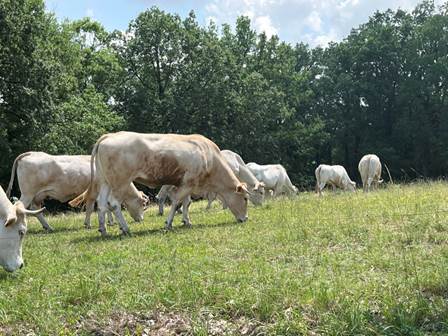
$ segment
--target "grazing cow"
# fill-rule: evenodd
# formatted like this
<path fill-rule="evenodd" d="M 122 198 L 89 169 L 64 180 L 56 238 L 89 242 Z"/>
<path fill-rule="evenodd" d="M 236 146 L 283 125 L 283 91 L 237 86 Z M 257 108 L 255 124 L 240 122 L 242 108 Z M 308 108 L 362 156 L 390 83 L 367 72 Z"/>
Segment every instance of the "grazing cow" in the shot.
<path fill-rule="evenodd" d="M 2 188 L 0 186 L 0 264 L 6 271 L 11 272 L 15 271 L 23 266 L 22 249 L 22 242 L 27 229 L 26 215 L 38 215 L 44 210 L 43 208 L 38 210 L 32 211 L 28 210 L 24 207 L 23 203 L 19 201 L 14 204 L 11 203 Z"/>
<path fill-rule="evenodd" d="M 381 174 L 382 168 L 380 160 L 376 155 L 372 154 L 368 154 L 363 156 L 360 161 L 358 167 L 359 173 L 360 173 L 363 185 L 363 191 L 366 192 L 370 191 L 371 184 L 373 183 L 374 190 L 376 187 L 377 189 L 379 184 L 383 182 L 381 178 Z"/>
<path fill-rule="evenodd" d="M 93 148 L 91 162 L 95 162 L 99 183 L 99 191 L 98 200 L 100 231 L 105 236 L 104 216 L 108 199 L 113 208 L 123 234 L 129 233 L 129 228 L 121 212 L 120 204 L 125 198 L 124 191 L 133 180 L 140 181 L 145 185 L 153 188 L 167 184 L 177 186 L 173 194 L 172 205 L 166 224 L 166 229 L 171 229 L 174 215 L 178 204 L 182 201 L 183 221 L 186 226 L 191 226 L 188 210 L 190 199 L 189 195 L 209 191 L 218 193 L 226 202 L 237 219 L 242 222 L 247 220 L 247 190 L 245 185 L 239 182 L 220 154 L 219 149 L 212 141 L 200 135 L 154 134 L 143 134 L 131 132 L 120 132 L 104 135 L 97 141 Z M 135 201 L 139 201 L 138 194 L 127 195 Z"/>
<path fill-rule="evenodd" d="M 339 165 L 328 165 L 322 164 L 317 167 L 315 171 L 316 181 L 316 190 L 321 196 L 321 192 L 326 184 L 331 184 L 333 188 L 338 187 L 344 190 L 355 191 L 356 183 L 351 180 L 348 175 L 344 167 Z"/>
<path fill-rule="evenodd" d="M 266 190 L 273 190 L 272 196 L 277 196 L 284 192 L 290 195 L 295 194 L 298 192 L 297 188 L 292 184 L 286 171 L 284 167 L 279 164 L 259 165 L 253 162 L 249 162 L 246 166 L 260 182 L 263 182 Z"/>
<path fill-rule="evenodd" d="M 15 160 L 13 164 L 10 181 L 6 193 L 9 198 L 14 181 L 16 170 L 21 195 L 20 200 L 26 208 L 30 207 L 34 209 L 40 208 L 47 197 L 62 202 L 66 202 L 84 191 L 88 186 L 90 182 L 90 155 L 52 155 L 42 152 L 27 152 L 18 156 Z M 86 215 L 85 226 L 90 228 L 90 216 L 94 208 L 94 199 L 86 203 L 86 207 L 87 211 Z M 36 216 L 45 230 L 52 231 L 51 227 L 45 219 L 42 213 Z M 112 215 L 109 212 L 109 224 L 113 223 Z"/>
<path fill-rule="evenodd" d="M 241 156 L 229 150 L 221 150 L 221 154 L 237 178 L 242 182 L 246 183 L 249 191 L 249 199 L 255 206 L 262 205 L 264 197 L 265 192 L 264 183 L 258 181 L 251 171 L 247 168 Z M 159 214 L 163 216 L 163 209 L 166 199 L 169 198 L 174 186 L 163 186 L 157 196 L 159 204 Z M 205 193 L 200 197 L 208 199 L 207 209 L 211 208 L 211 203 L 216 199 L 217 195 L 216 193 Z"/>

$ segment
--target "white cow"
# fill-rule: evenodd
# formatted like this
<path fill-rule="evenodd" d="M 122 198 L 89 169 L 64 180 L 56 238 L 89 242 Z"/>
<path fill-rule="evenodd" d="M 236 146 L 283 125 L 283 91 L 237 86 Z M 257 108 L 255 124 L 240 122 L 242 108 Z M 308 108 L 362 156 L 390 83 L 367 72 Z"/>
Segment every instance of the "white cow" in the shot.
<path fill-rule="evenodd" d="M 90 155 L 52 155 L 42 152 L 27 152 L 18 156 L 15 160 L 13 164 L 10 181 L 6 193 L 9 198 L 14 181 L 16 170 L 21 195 L 20 200 L 26 208 L 30 207 L 34 209 L 40 208 L 47 197 L 62 202 L 66 202 L 84 191 L 88 186 L 90 182 Z M 94 200 L 86 203 L 87 214 L 86 215 L 85 226 L 90 228 L 90 216 L 94 208 Z M 45 230 L 52 231 L 51 227 L 45 219 L 42 213 L 36 216 Z M 109 212 L 109 224 L 113 223 L 112 215 Z"/>
<path fill-rule="evenodd" d="M 373 188 L 378 188 L 378 185 L 384 181 L 381 178 L 382 167 L 380 160 L 377 155 L 371 154 L 367 154 L 362 157 L 359 163 L 358 168 L 362 180 L 363 186 L 363 191 L 366 192 L 370 191 L 370 188 L 373 182 Z"/>
<path fill-rule="evenodd" d="M 7 271 L 12 272 L 22 267 L 23 266 L 22 247 L 22 242 L 27 230 L 26 215 L 38 215 L 45 209 L 41 209 L 33 211 L 28 210 L 24 207 L 23 203 L 19 201 L 14 204 L 11 203 L 0 185 L 0 265 Z"/>
<path fill-rule="evenodd" d="M 252 172 L 247 168 L 241 156 L 234 152 L 229 150 L 221 150 L 221 154 L 235 175 L 239 180 L 247 185 L 249 192 L 249 200 L 256 206 L 262 205 L 264 200 L 265 190 L 264 183 L 259 182 Z M 167 198 L 171 198 L 170 196 L 176 188 L 173 186 L 164 185 L 160 190 L 156 197 L 159 204 L 159 214 L 163 215 L 164 204 Z M 215 193 L 204 193 L 201 195 L 196 195 L 196 198 L 204 198 L 208 200 L 207 210 L 211 207 L 212 202 L 219 196 Z M 195 196 L 191 195 L 194 199 Z M 225 209 L 226 205 L 224 205 Z"/>
<path fill-rule="evenodd" d="M 159 134 L 144 134 L 132 132 L 120 132 L 104 135 L 97 141 L 92 150 L 91 164 L 95 163 L 99 184 L 99 191 L 92 189 L 92 185 L 78 198 L 91 197 L 97 198 L 100 230 L 102 235 L 106 235 L 105 220 L 105 212 L 108 202 L 113 208 L 123 234 L 129 234 L 129 229 L 121 211 L 121 203 L 128 201 L 128 209 L 132 217 L 137 220 L 143 218 L 143 214 L 146 203 L 137 190 L 129 192 L 129 186 L 134 180 L 152 188 L 166 184 L 175 185 L 176 189 L 173 196 L 173 203 L 166 224 L 166 229 L 171 229 L 174 216 L 178 204 L 182 203 L 183 221 L 186 226 L 191 226 L 188 210 L 190 199 L 189 195 L 205 192 L 215 192 L 223 198 L 238 221 L 243 222 L 247 220 L 247 207 L 248 193 L 246 185 L 239 182 L 220 154 L 219 149 L 211 140 L 199 135 Z"/>
<path fill-rule="evenodd" d="M 290 195 L 295 194 L 298 192 L 297 188 L 292 184 L 287 173 L 285 169 L 282 165 L 278 164 L 259 165 L 259 164 L 253 162 L 249 162 L 246 166 L 260 182 L 264 183 L 265 189 L 273 191 L 272 196 L 277 196 L 282 193 L 286 193 Z"/>
<path fill-rule="evenodd" d="M 355 191 L 356 183 L 351 180 L 348 175 L 344 167 L 339 165 L 330 165 L 322 164 L 317 167 L 315 171 L 316 181 L 316 190 L 321 196 L 321 192 L 326 184 L 331 184 L 333 188 L 338 187 L 344 190 Z"/>

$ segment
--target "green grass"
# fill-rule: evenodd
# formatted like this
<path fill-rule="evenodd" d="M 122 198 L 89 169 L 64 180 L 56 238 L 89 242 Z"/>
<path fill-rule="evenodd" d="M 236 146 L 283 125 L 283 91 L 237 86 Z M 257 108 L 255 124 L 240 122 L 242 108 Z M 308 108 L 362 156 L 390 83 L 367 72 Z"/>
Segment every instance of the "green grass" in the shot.
<path fill-rule="evenodd" d="M 32 331 L 39 335 L 101 334 L 101 330 L 113 330 L 118 334 L 141 334 L 148 330 L 150 316 L 156 321 L 179 319 L 186 325 L 187 333 L 198 335 L 229 333 L 279 335 L 448 335 L 448 183 L 436 182 L 401 186 L 392 186 L 371 194 L 326 192 L 322 199 L 311 193 L 301 193 L 297 198 L 272 200 L 260 208 L 250 207 L 248 223 L 238 224 L 228 210 L 222 210 L 218 204 L 210 211 L 205 211 L 205 202 L 193 203 L 191 214 L 193 229 L 180 228 L 180 217 L 176 215 L 174 232 L 163 233 L 164 218 L 156 216 L 155 207 L 146 213 L 144 223 L 130 225 L 133 236 L 120 238 L 117 226 L 107 228 L 111 236 L 103 240 L 96 230 L 86 230 L 82 227 L 83 214 L 64 215 L 48 218 L 56 232 L 49 234 L 44 233 L 35 219 L 29 220 L 29 232 L 24 244 L 25 267 L 13 275 L 0 270 L 0 333 L 18 334 Z"/>

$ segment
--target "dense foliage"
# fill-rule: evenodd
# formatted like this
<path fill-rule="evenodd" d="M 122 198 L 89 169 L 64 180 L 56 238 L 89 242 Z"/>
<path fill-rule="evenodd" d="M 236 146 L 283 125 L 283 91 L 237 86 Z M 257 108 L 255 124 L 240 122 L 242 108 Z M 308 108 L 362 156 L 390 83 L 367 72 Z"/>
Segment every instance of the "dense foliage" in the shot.
<path fill-rule="evenodd" d="M 448 4 L 437 9 L 431 1 L 422 2 L 411 13 L 400 10 L 374 13 L 368 22 L 355 29 L 341 43 L 333 43 L 324 49 L 301 44 L 291 45 L 252 30 L 248 17 L 238 17 L 234 31 L 228 25 L 200 27 L 193 12 L 185 19 L 154 7 L 142 13 L 130 23 L 127 32 L 106 32 L 101 25 L 88 19 L 58 23 L 52 14 L 45 11 L 43 0 L 0 0 L 0 176 L 2 184 L 9 178 L 9 170 L 16 155 L 26 150 L 43 150 L 50 153 L 88 153 L 96 138 L 106 132 L 126 129 L 141 132 L 201 133 L 215 141 L 221 148 L 231 149 L 241 154 L 245 160 L 261 163 L 283 163 L 295 184 L 307 188 L 313 181 L 313 171 L 318 163 L 342 163 L 357 180 L 356 166 L 362 155 L 371 152 L 378 154 L 387 165 L 395 178 L 442 177 L 448 168 Z"/>

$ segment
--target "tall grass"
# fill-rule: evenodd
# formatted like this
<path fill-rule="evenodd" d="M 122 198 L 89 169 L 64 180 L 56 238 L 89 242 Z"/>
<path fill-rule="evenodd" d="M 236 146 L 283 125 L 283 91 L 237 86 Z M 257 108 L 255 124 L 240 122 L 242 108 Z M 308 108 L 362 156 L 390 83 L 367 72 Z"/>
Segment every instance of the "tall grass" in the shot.
<path fill-rule="evenodd" d="M 112 316 L 147 313 L 176 314 L 188 320 L 190 334 L 213 334 L 210 319 L 236 324 L 247 323 L 258 326 L 251 333 L 274 335 L 316 334 L 321 335 L 415 335 L 448 333 L 448 185 L 442 182 L 401 186 L 395 185 L 370 194 L 356 193 L 327 192 L 322 199 L 311 193 L 304 193 L 293 199 L 270 200 L 262 208 L 249 208 L 249 222 L 237 224 L 232 215 L 217 204 L 208 212 L 203 201 L 192 205 L 193 229 L 180 228 L 180 218 L 176 217 L 174 231 L 166 233 L 162 230 L 164 218 L 156 216 L 155 208 L 146 213 L 144 224 L 131 224 L 132 237 L 120 238 L 117 226 L 109 228 L 110 237 L 103 239 L 96 230 L 89 231 L 82 228 L 83 214 L 60 215 L 49 219 L 56 232 L 49 234 L 43 232 L 35 219 L 30 220 L 29 232 L 24 245 L 25 268 L 14 274 L 0 272 L 0 332 L 14 334 L 33 331 L 37 335 L 89 334 L 93 332 L 86 321 L 94 322 L 101 329 L 106 330 Z M 142 334 L 144 329 L 137 325 L 117 333 Z M 245 333 L 239 324 L 240 329 L 228 329 L 230 333 Z"/>

